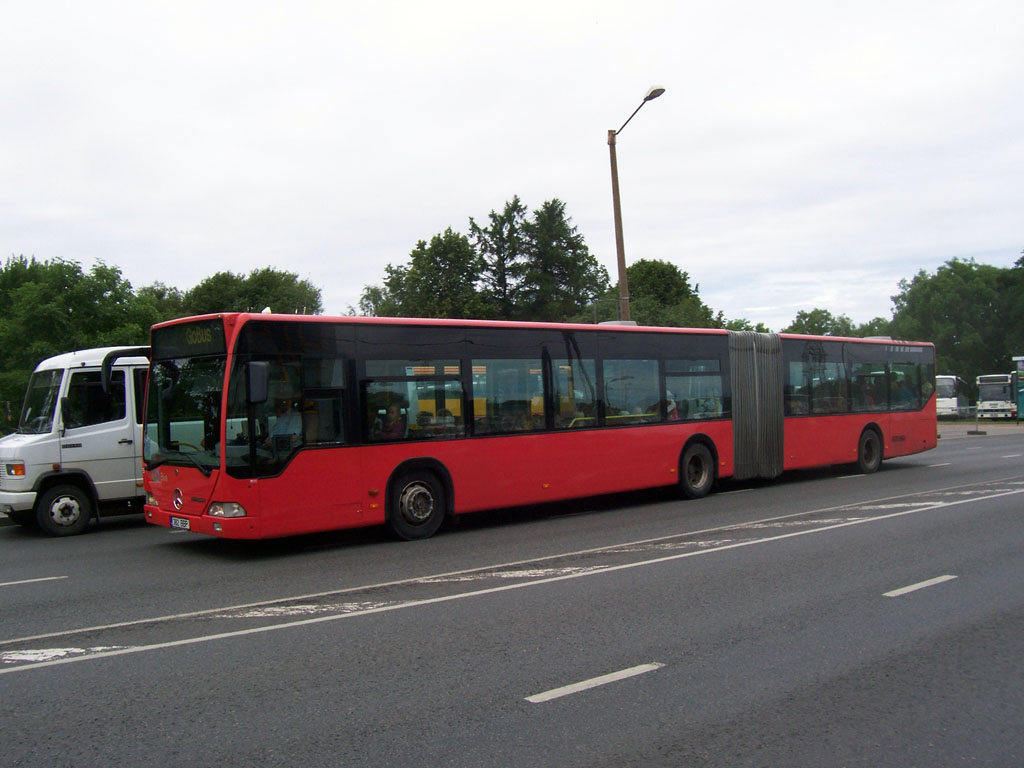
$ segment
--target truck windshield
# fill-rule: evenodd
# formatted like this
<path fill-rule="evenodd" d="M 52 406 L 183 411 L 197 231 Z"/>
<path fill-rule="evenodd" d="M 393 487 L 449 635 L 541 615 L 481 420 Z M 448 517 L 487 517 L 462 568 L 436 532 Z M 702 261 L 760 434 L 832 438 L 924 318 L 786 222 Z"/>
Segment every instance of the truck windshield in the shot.
<path fill-rule="evenodd" d="M 155 360 L 152 365 L 148 385 L 144 458 L 148 468 L 167 463 L 183 466 L 195 466 L 206 474 L 219 466 L 221 453 L 220 426 L 221 403 L 225 366 L 225 356 Z"/>
<path fill-rule="evenodd" d="M 63 370 L 34 371 L 30 379 L 18 427 L 19 432 L 25 434 L 48 434 L 52 428 L 54 415 L 59 396 Z"/>

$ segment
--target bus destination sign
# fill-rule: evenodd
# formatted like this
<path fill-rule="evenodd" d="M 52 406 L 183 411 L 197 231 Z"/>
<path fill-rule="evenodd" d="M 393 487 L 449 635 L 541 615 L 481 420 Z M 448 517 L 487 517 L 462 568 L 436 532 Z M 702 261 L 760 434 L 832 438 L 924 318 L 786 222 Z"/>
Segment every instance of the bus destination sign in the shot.
<path fill-rule="evenodd" d="M 222 319 L 213 319 L 172 325 L 155 329 L 152 334 L 152 351 L 153 359 L 170 359 L 203 355 L 222 354 L 226 352 L 225 334 Z"/>

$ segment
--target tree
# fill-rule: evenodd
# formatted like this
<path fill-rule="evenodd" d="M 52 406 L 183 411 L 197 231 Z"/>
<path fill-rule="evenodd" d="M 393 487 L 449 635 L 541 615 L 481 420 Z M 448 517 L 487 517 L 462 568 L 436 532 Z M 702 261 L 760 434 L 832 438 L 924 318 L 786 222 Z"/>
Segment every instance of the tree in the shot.
<path fill-rule="evenodd" d="M 606 290 L 609 282 L 607 272 L 590 253 L 582 236 L 565 213 L 565 203 L 553 198 L 534 211 L 532 220 L 524 222 L 523 229 L 526 238 L 522 280 L 514 319 L 545 321 L 562 321 L 587 309 L 595 299 Z"/>
<path fill-rule="evenodd" d="M 365 315 L 481 318 L 529 320 L 566 320 L 590 310 L 592 302 L 608 287 L 607 271 L 591 255 L 581 235 L 565 215 L 565 204 L 558 200 L 546 201 L 528 220 L 519 197 L 512 198 L 501 213 L 490 212 L 488 227 L 482 227 L 470 218 L 470 230 L 475 242 L 450 229 L 426 242 L 420 240 L 406 265 L 387 265 L 382 285 L 365 286 L 359 302 L 360 311 Z"/>
<path fill-rule="evenodd" d="M 455 232 L 449 227 L 442 234 L 433 236 L 429 243 L 420 241 L 412 252 L 410 266 L 405 275 L 405 315 L 439 318 L 481 318 L 487 314 L 486 303 L 477 288 L 483 264 L 467 237 Z"/>
<path fill-rule="evenodd" d="M 445 232 L 435 236 L 428 242 L 420 240 L 412 251 L 407 265 L 386 265 L 383 286 L 366 286 L 360 300 L 360 308 L 364 314 L 376 316 L 484 318 L 489 314 L 486 299 L 477 288 L 484 262 L 466 237 L 448 228 Z"/>
<path fill-rule="evenodd" d="M 764 323 L 760 322 L 753 324 L 748 320 L 744 318 L 737 318 L 726 322 L 724 326 L 726 329 L 734 331 L 751 331 L 761 333 L 771 333 L 771 329 L 767 327 Z"/>
<path fill-rule="evenodd" d="M 676 265 L 666 261 L 641 259 L 627 267 L 627 277 L 630 292 L 631 318 L 641 325 L 671 327 L 722 327 L 724 319 L 701 301 L 696 288 L 690 285 L 688 273 L 682 270 Z M 593 316 L 602 320 L 618 318 L 618 285 L 611 285 L 596 302 L 593 311 Z M 588 321 L 584 314 L 575 318 L 583 323 Z"/>
<path fill-rule="evenodd" d="M 515 315 L 517 300 L 523 277 L 526 239 L 524 228 L 527 209 L 515 195 L 511 201 L 507 201 L 503 212 L 499 214 L 492 210 L 489 215 L 489 225 L 485 228 L 479 226 L 473 218 L 469 219 L 470 233 L 474 241 L 474 247 L 483 260 L 481 279 L 483 294 L 496 310 L 495 317 L 510 318 Z"/>
<path fill-rule="evenodd" d="M 118 268 L 98 262 L 86 274 L 78 263 L 58 259 L 44 262 L 19 256 L 9 258 L 0 270 L 0 305 L 5 309 L 0 316 L 0 349 L 3 353 L 0 369 L 0 423 L 6 421 L 8 402 L 15 419 L 31 371 L 40 360 L 69 351 L 97 346 L 142 344 L 147 342 L 149 326 L 161 318 L 151 302 L 138 300 Z"/>
<path fill-rule="evenodd" d="M 1024 250 L 1022 255 L 1015 263 L 1014 267 L 1003 272 L 1000 276 L 998 283 L 998 288 L 1000 295 L 1000 307 L 999 312 L 1006 334 L 1005 340 L 1006 348 L 1012 357 L 1024 355 L 1024 288 Z"/>
<path fill-rule="evenodd" d="M 177 318 L 187 315 L 184 303 L 184 295 L 178 288 L 166 286 L 163 282 L 157 282 L 139 289 L 135 295 L 139 301 L 151 304 L 161 321 Z"/>
<path fill-rule="evenodd" d="M 850 318 L 843 314 L 836 317 L 829 310 L 818 308 L 807 311 L 798 312 L 794 322 L 781 332 L 788 333 L 850 337 L 855 335 L 854 326 Z"/>
<path fill-rule="evenodd" d="M 219 272 L 201 282 L 184 294 L 183 305 L 186 314 L 204 314 L 233 311 L 261 312 L 264 307 L 270 307 L 273 312 L 287 314 L 318 314 L 322 312 L 321 291 L 306 280 L 300 280 L 297 274 L 268 267 L 251 271 L 248 276 L 238 275 L 231 272 Z"/>
<path fill-rule="evenodd" d="M 912 279 L 899 282 L 900 292 L 892 298 L 896 307 L 892 324 L 893 335 L 899 338 L 933 341 L 936 346 L 937 372 L 955 374 L 971 381 L 979 374 L 1008 371 L 1011 365 L 1010 358 L 1014 353 L 1009 343 L 1006 326 L 1011 306 L 1020 300 L 1020 294 L 1006 296 L 1003 292 L 1012 288 L 1007 282 L 1007 270 L 969 260 L 953 259 L 940 266 L 933 276 L 922 270 Z"/>

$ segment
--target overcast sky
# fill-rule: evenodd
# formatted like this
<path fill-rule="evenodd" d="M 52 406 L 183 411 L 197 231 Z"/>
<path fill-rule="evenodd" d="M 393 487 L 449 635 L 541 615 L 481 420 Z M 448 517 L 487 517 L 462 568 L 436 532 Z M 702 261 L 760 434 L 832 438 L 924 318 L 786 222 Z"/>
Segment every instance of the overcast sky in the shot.
<path fill-rule="evenodd" d="M 614 282 L 616 274 L 607 131 L 620 127 L 652 84 L 667 88 L 629 123 L 617 142 L 627 261 L 661 258 L 686 270 L 712 309 L 780 329 L 802 309 L 823 307 L 859 322 L 890 314 L 898 281 L 957 257 L 1010 267 L 1024 248 L 1024 4 L 1020 0 L 811 2 L 734 0 L 667 2 L 585 0 L 301 2 L 0 1 L 0 254 L 117 265 L 136 288 L 159 281 L 186 290 L 218 271 L 242 273 L 268 266 L 297 273 L 321 289 L 326 313 L 345 313 L 390 264 L 405 263 L 416 242 L 451 228 L 466 234 L 470 215 L 481 222 L 516 194 L 532 210 L 556 196 Z"/>

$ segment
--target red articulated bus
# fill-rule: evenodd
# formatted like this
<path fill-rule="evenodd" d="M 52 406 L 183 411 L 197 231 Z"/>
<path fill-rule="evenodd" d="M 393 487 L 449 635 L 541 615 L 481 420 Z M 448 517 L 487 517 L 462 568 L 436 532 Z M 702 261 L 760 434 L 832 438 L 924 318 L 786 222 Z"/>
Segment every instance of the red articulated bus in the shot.
<path fill-rule="evenodd" d="M 146 517 L 153 524 L 231 538 L 265 538 L 386 523 L 400 538 L 415 539 L 433 535 L 448 515 L 676 484 L 687 498 L 704 497 L 718 478 L 770 478 L 790 469 L 849 463 L 873 473 L 884 459 L 932 449 L 937 441 L 933 344 L 695 329 L 445 320 L 301 316 L 231 313 L 175 320 L 153 326 L 144 441 Z"/>

